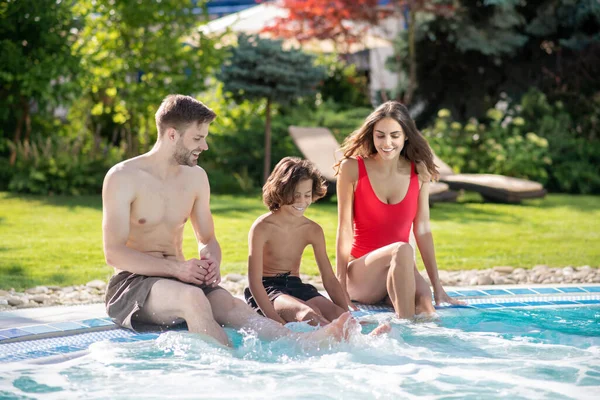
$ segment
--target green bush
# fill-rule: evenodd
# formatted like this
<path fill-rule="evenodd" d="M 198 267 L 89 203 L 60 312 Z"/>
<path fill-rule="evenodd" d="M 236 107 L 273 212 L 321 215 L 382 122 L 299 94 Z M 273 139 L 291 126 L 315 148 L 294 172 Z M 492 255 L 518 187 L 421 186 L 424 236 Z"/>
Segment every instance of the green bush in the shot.
<path fill-rule="evenodd" d="M 487 117 L 488 121 L 479 121 L 472 119 L 465 124 L 452 120 L 449 110 L 443 109 L 438 112 L 437 118 L 432 126 L 423 130 L 433 150 L 440 158 L 453 167 L 456 172 L 477 173 L 492 173 L 534 180 L 543 183 L 547 182 L 548 176 L 546 168 L 552 161 L 549 155 L 547 140 L 526 129 L 526 121 L 513 110 L 504 110 L 504 103 L 499 101 L 498 108 L 488 110 Z"/>
<path fill-rule="evenodd" d="M 9 153 L 8 140 L 0 137 L 0 191 L 7 190 L 10 180 L 12 176 L 12 169 L 9 163 Z"/>
<path fill-rule="evenodd" d="M 551 104 L 545 94 L 537 90 L 533 89 L 524 95 L 521 101 L 522 114 L 527 122 L 527 126 L 535 127 L 540 135 L 548 140 L 552 165 L 547 166 L 549 176 L 548 187 L 552 191 L 587 194 L 600 193 L 600 136 L 600 93 L 588 100 L 585 114 L 580 110 L 576 117 L 570 113 L 562 102 L 558 101 Z"/>
<path fill-rule="evenodd" d="M 48 195 L 57 194 L 82 195 L 100 193 L 104 176 L 110 167 L 123 159 L 123 150 L 106 145 L 94 150 L 91 144 L 83 140 L 64 137 L 50 137 L 17 144 L 10 143 L 11 148 L 16 149 L 17 155 L 15 164 L 11 167 L 12 175 L 8 187 L 9 191 L 16 192 Z"/>
<path fill-rule="evenodd" d="M 207 170 L 211 184 L 211 190 L 215 193 L 245 193 L 259 190 L 262 186 L 262 174 L 264 151 L 264 115 L 265 107 L 263 102 L 245 102 L 239 105 L 232 102 L 224 102 L 219 97 L 219 88 L 212 96 L 199 96 L 217 113 L 218 117 L 211 125 L 208 141 L 209 151 L 201 155 L 200 165 Z M 284 156 L 302 156 L 287 131 L 290 125 L 305 126 L 322 126 L 331 129 L 340 143 L 346 136 L 359 127 L 363 120 L 372 110 L 368 108 L 347 109 L 331 101 L 327 101 L 318 105 L 303 103 L 287 107 L 278 107 L 274 109 L 272 121 L 272 167 Z"/>

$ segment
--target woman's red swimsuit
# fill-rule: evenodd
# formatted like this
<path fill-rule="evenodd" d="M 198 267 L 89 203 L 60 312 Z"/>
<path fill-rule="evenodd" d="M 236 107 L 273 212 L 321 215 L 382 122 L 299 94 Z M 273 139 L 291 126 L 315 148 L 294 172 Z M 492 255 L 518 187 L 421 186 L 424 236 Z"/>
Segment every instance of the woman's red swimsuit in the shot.
<path fill-rule="evenodd" d="M 379 199 L 372 188 L 365 166 L 364 161 L 361 157 L 357 157 L 359 172 L 358 180 L 354 194 L 353 212 L 354 222 L 354 234 L 351 254 L 354 258 L 358 258 L 374 250 L 396 242 L 408 242 L 411 227 L 417 211 L 419 191 L 419 184 L 414 163 L 411 163 L 411 171 L 409 188 L 403 200 L 395 204 L 386 204 Z"/>

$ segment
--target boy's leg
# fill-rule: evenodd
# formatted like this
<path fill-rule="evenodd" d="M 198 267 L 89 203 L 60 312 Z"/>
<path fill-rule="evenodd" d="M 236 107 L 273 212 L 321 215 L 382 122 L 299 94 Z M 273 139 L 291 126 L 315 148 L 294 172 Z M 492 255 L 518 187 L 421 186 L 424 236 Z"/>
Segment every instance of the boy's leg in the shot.
<path fill-rule="evenodd" d="M 314 326 L 319 325 L 325 325 L 334 319 L 340 316 L 341 314 L 333 318 L 326 318 L 320 308 L 316 304 L 312 305 L 290 295 L 285 294 L 281 294 L 273 301 L 274 308 L 283 319 L 288 322 L 305 321 Z"/>
<path fill-rule="evenodd" d="M 331 321 L 337 318 L 345 312 L 348 311 L 343 309 L 328 299 L 323 296 L 319 295 L 310 299 L 306 301 L 306 304 L 313 308 L 320 310 L 322 315 L 328 320 Z"/>
<path fill-rule="evenodd" d="M 339 341 L 343 340 L 349 332 L 346 325 L 350 325 L 356 323 L 351 317 L 350 313 L 346 313 L 325 327 L 313 332 L 303 333 L 296 333 L 291 331 L 277 322 L 265 317 L 259 315 L 241 300 L 234 297 L 225 290 L 216 290 L 206 295 L 212 306 L 213 314 L 217 323 L 236 329 L 249 329 L 257 333 L 261 339 L 272 340 L 285 337 L 296 339 L 304 338 L 316 344 L 324 342 L 329 343 L 329 340 Z"/>

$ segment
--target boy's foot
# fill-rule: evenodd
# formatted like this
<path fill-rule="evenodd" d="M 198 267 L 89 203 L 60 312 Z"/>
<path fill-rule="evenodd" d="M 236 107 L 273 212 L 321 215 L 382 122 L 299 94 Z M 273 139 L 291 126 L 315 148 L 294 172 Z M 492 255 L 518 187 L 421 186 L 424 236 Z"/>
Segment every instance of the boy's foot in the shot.
<path fill-rule="evenodd" d="M 392 327 L 390 323 L 388 322 L 384 322 L 377 326 L 369 335 L 372 336 L 377 336 L 390 332 Z"/>
<path fill-rule="evenodd" d="M 316 331 L 308 333 L 307 337 L 315 341 L 330 340 L 337 342 L 348 339 L 350 333 L 355 325 L 357 325 L 357 321 L 353 318 L 349 312 L 346 312 L 324 327 Z"/>

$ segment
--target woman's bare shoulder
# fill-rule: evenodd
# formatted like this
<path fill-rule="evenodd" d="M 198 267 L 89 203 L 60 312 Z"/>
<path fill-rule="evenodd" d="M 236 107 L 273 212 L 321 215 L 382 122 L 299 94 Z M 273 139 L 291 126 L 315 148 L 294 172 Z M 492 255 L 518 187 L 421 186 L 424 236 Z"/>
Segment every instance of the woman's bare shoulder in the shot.
<path fill-rule="evenodd" d="M 359 173 L 358 160 L 355 158 L 346 158 L 341 162 L 340 167 L 340 176 L 344 176 L 347 180 L 348 179 L 355 182 L 358 178 L 358 171 Z"/>

